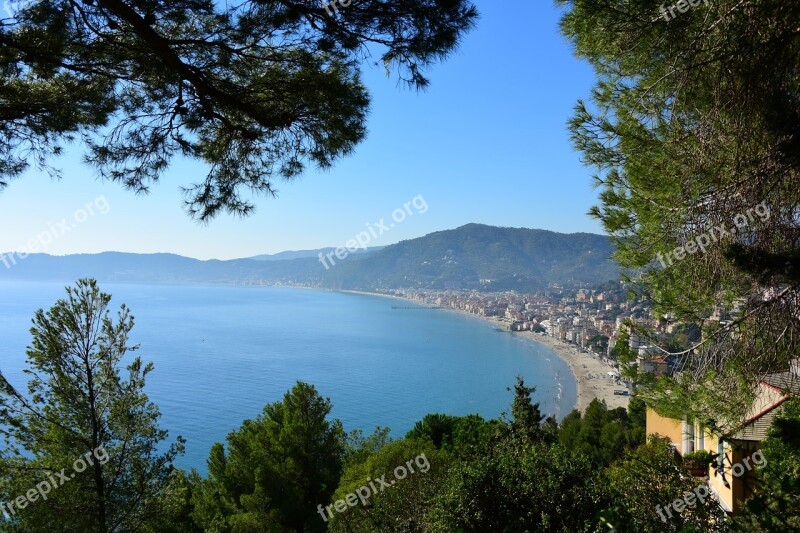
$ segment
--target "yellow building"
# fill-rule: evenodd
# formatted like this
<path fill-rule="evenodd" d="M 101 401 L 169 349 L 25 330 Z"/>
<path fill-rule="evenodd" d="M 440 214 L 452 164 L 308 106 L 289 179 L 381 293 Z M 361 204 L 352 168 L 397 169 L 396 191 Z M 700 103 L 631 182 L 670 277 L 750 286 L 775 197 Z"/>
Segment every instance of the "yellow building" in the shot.
<path fill-rule="evenodd" d="M 800 392 L 800 375 L 795 365 L 791 371 L 764 376 L 759 382 L 756 398 L 744 420 L 735 430 L 723 435 L 716 435 L 685 417 L 680 420 L 659 415 L 654 409 L 648 407 L 646 418 L 647 435 L 658 435 L 669 439 L 677 453 L 682 456 L 695 451 L 707 451 L 719 455 L 717 467 L 709 467 L 706 473 L 709 487 L 715 494 L 722 508 L 729 513 L 737 513 L 742 507 L 744 500 L 753 493 L 752 471 L 764 464 L 764 457 L 759 451 L 761 442 L 766 436 L 766 432 L 779 408 L 791 395 Z"/>

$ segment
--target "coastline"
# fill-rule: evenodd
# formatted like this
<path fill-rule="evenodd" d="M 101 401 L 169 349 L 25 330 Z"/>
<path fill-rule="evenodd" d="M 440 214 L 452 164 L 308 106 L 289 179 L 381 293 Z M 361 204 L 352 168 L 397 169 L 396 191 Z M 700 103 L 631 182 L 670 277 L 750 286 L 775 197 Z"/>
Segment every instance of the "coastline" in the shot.
<path fill-rule="evenodd" d="M 587 353 L 581 353 L 573 345 L 557 340 L 552 337 L 539 335 L 529 331 L 511 332 L 508 328 L 508 323 L 496 317 L 484 317 L 458 309 L 442 308 L 440 310 L 454 312 L 485 321 L 511 334 L 520 334 L 553 350 L 557 356 L 566 362 L 575 380 L 577 395 L 575 406 L 582 414 L 593 399 L 604 400 L 609 410 L 619 407 L 627 408 L 631 396 L 614 395 L 614 390 L 627 390 L 625 386 L 616 385 L 607 373 L 612 368 L 596 357 Z M 420 304 L 420 302 L 398 296 L 371 292 L 346 290 L 340 292 L 363 295 L 383 297 Z"/>
<path fill-rule="evenodd" d="M 521 332 L 530 338 L 553 349 L 568 365 L 577 383 L 577 408 L 583 413 L 591 401 L 596 398 L 606 403 L 609 410 L 619 407 L 627 408 L 630 400 L 630 396 L 622 396 L 613 394 L 615 390 L 628 390 L 625 386 L 616 385 L 607 373 L 612 368 L 599 359 L 587 353 L 580 353 L 571 345 L 557 340 L 548 336 L 542 336 L 529 332 Z"/>
<path fill-rule="evenodd" d="M 577 395 L 575 408 L 582 413 L 594 398 L 605 402 L 609 409 L 620 407 L 627 408 L 631 396 L 614 395 L 614 390 L 622 390 L 626 387 L 616 385 L 607 373 L 612 369 L 599 359 L 587 353 L 580 353 L 573 345 L 557 340 L 552 337 L 539 335 L 529 331 L 515 332 L 508 331 L 508 323 L 496 317 L 484 317 L 466 312 L 461 310 L 444 308 L 445 311 L 452 311 L 483 320 L 510 334 L 520 335 L 551 348 L 559 358 L 566 362 L 576 382 Z"/>

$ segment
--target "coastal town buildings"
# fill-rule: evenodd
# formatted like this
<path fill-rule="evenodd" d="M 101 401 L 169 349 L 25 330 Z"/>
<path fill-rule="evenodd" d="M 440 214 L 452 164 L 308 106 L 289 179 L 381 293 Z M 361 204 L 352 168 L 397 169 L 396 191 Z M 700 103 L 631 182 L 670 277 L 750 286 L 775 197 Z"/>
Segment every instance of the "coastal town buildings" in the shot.
<path fill-rule="evenodd" d="M 663 351 L 649 339 L 632 329 L 630 325 L 647 327 L 656 332 L 661 330 L 660 323 L 652 317 L 646 302 L 631 302 L 627 300 L 621 286 L 607 290 L 584 288 L 572 290 L 554 286 L 545 290 L 528 294 L 511 291 L 503 292 L 487 292 L 456 290 L 433 290 L 414 288 L 380 291 L 387 294 L 411 300 L 424 305 L 456 310 L 487 318 L 495 318 L 508 324 L 508 329 L 515 331 L 533 331 L 574 345 L 581 351 L 592 352 L 605 359 L 612 359 L 618 338 L 624 334 L 628 340 L 628 347 L 640 356 L 637 360 L 650 371 L 667 372 L 669 360 L 663 357 Z"/>

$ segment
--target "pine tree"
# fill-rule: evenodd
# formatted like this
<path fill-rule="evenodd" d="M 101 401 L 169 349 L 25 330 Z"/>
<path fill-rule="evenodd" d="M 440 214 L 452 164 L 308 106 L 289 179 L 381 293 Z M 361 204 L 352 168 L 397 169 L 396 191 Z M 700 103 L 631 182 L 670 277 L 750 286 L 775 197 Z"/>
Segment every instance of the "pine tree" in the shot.
<path fill-rule="evenodd" d="M 570 125 L 574 142 L 587 164 L 597 168 L 596 183 L 601 188 L 600 204 L 591 210 L 615 241 L 618 261 L 627 268 L 661 317 L 702 327 L 702 339 L 673 353 L 682 378 L 664 381 L 657 387 L 662 398 L 687 398 L 680 409 L 730 428 L 742 422 L 756 378 L 764 372 L 785 370 L 800 353 L 800 225 L 796 214 L 800 201 L 800 65 L 798 61 L 800 5 L 776 0 L 722 0 L 669 6 L 647 1 L 597 2 L 593 0 L 558 0 L 565 9 L 561 30 L 575 47 L 576 55 L 590 62 L 598 76 L 591 103 L 579 102 Z"/>
<path fill-rule="evenodd" d="M 340 420 L 326 420 L 331 410 L 330 400 L 321 397 L 313 385 L 299 382 L 280 401 L 267 405 L 258 419 L 245 421 L 240 429 L 228 435 L 226 447 L 216 443 L 209 458 L 209 477 L 202 480 L 195 474 L 194 518 L 204 529 L 246 531 L 325 531 L 325 525 L 318 508 L 327 505 L 338 484 L 345 452 L 345 435 Z"/>
<path fill-rule="evenodd" d="M 183 450 L 181 438 L 165 451 L 163 445 L 168 433 L 158 427 L 159 411 L 144 392 L 146 378 L 154 367 L 133 356 L 127 366 L 127 378 L 121 376 L 121 362 L 139 347 L 127 345 L 134 322 L 128 308 L 123 305 L 114 321 L 109 310 L 110 295 L 101 292 L 94 280 L 84 279 L 67 289 L 67 298 L 59 300 L 49 311 L 38 310 L 33 321 L 32 342 L 27 352 L 28 394 L 21 393 L 0 373 L 0 429 L 8 447 L 0 463 L 1 501 L 14 503 L 19 497 L 24 504 L 6 510 L 7 518 L 17 531 L 130 531 L 143 529 L 161 513 L 162 495 L 169 482 L 173 459 Z M 48 492 L 32 498 L 29 491 L 53 479 Z"/>
<path fill-rule="evenodd" d="M 450 54 L 478 19 L 477 9 L 467 0 L 358 0 L 346 6 L 331 0 L 247 0 L 227 3 L 208 0 L 150 1 L 96 0 L 90 1 L 40 0 L 4 3 L 12 15 L 0 17 L 0 153 L 0 189 L 34 163 L 56 173 L 48 159 L 74 138 L 85 141 L 88 161 L 101 175 L 137 192 L 147 191 L 162 175 L 174 157 L 181 155 L 208 165 L 208 174 L 185 192 L 189 213 L 204 221 L 223 211 L 246 215 L 253 209 L 248 193 L 274 195 L 276 179 L 297 177 L 309 165 L 328 168 L 365 138 L 369 96 L 360 78 L 360 62 L 376 54 L 387 71 L 412 87 L 425 88 L 427 67 Z"/>
<path fill-rule="evenodd" d="M 522 376 L 517 376 L 514 388 L 514 397 L 511 408 L 511 417 L 512 415 L 511 428 L 512 434 L 518 437 L 526 439 L 539 440 L 544 437 L 542 422 L 545 418 L 540 411 L 539 403 L 533 403 L 531 396 L 535 391 L 536 387 L 527 387 Z"/>

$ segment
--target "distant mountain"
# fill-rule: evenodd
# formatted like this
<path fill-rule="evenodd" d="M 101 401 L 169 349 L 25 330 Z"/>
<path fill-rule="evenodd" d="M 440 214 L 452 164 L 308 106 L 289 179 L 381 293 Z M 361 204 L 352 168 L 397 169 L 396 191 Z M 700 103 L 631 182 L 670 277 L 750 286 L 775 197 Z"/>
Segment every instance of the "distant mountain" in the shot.
<path fill-rule="evenodd" d="M 441 289 L 453 288 L 487 290 L 535 290 L 553 283 L 565 284 L 600 283 L 620 277 L 619 269 L 611 259 L 613 247 L 607 237 L 588 233 L 564 234 L 535 229 L 496 227 L 478 224 L 469 224 L 453 230 L 441 231 L 419 238 L 401 242 L 369 255 L 360 260 L 332 268 L 324 283 L 328 287 L 347 289 L 410 287 Z"/>
<path fill-rule="evenodd" d="M 261 258 L 202 261 L 171 254 L 133 254 L 114 252 L 60 256 L 33 254 L 8 268 L 0 261 L 0 279 L 72 281 L 82 277 L 93 277 L 106 282 L 268 284 L 291 284 L 338 289 L 365 289 L 407 287 L 442 289 L 515 290 L 535 290 L 551 284 L 597 284 L 619 277 L 619 271 L 610 258 L 612 247 L 607 237 L 585 233 L 563 234 L 542 230 L 519 228 L 502 228 L 476 224 L 470 224 L 456 229 L 438 232 L 364 253 L 352 254 L 343 261 L 333 258 L 336 264 L 327 269 L 319 260 L 318 253 L 329 254 L 336 249 L 289 252 Z"/>
<path fill-rule="evenodd" d="M 320 253 L 324 255 L 331 252 L 335 252 L 336 248 L 320 248 L 322 249 L 310 250 L 286 251 L 273 254 L 267 254 L 251 257 L 250 259 L 266 261 L 286 260 L 308 258 L 318 258 Z M 385 248 L 382 246 L 377 246 L 375 247 L 370 247 L 365 250 L 359 249 L 352 253 L 356 254 L 370 253 Z"/>
<path fill-rule="evenodd" d="M 30 255 L 8 269 L 0 262 L 0 279 L 52 280 L 67 281 L 85 277 L 93 277 L 101 281 L 112 282 L 173 283 L 224 283 L 239 284 L 262 283 L 280 283 L 311 279 L 323 269 L 318 260 L 304 259 L 277 261 L 260 261 L 249 259 L 203 261 L 171 254 L 135 254 L 115 252 L 107 252 L 99 254 L 84 254 L 61 256 L 38 254 Z"/>

